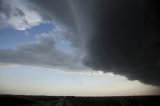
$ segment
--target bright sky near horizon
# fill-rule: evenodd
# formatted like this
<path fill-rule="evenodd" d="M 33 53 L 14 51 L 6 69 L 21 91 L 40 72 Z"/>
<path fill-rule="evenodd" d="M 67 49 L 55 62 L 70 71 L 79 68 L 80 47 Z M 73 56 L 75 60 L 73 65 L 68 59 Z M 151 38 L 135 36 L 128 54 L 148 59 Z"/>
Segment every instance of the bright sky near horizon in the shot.
<path fill-rule="evenodd" d="M 98 72 L 66 72 L 62 70 L 43 68 L 27 66 L 14 66 L 10 65 L 12 66 L 1 66 L 0 69 L 0 93 L 3 94 L 9 94 L 38 95 L 42 95 L 63 96 L 113 96 L 144 95 L 159 95 L 154 91 L 158 91 L 159 88 L 155 86 L 147 85 L 143 84 L 138 81 L 130 81 L 125 78 L 125 77 L 108 73 L 105 74 L 100 71 Z"/>
<path fill-rule="evenodd" d="M 100 70 L 96 71 L 91 68 L 84 65 L 82 61 L 84 57 L 85 52 L 83 46 L 79 47 L 78 42 L 74 39 L 75 33 L 70 30 L 70 28 L 63 27 L 63 23 L 58 23 L 59 20 L 54 20 L 53 16 L 47 16 L 53 18 L 49 20 L 45 15 L 40 13 L 41 10 L 35 9 L 34 5 L 27 1 L 23 2 L 17 2 L 20 0 L 0 0 L 0 18 L 0 94 L 13 94 L 36 95 L 77 96 L 115 96 L 138 95 L 159 95 L 159 87 L 149 84 L 144 84 L 137 80 L 129 80 L 124 76 L 115 74 L 110 71 L 104 72 Z M 6 5 L 12 8 L 5 8 Z"/>
<path fill-rule="evenodd" d="M 123 76 L 116 75 L 108 73 L 103 73 L 102 71 L 96 72 L 89 70 L 84 72 L 83 70 L 79 72 L 80 71 L 76 72 L 72 70 L 70 71 L 72 72 L 66 72 L 65 69 L 61 69 L 47 68 L 28 66 L 23 65 L 1 64 L 0 67 L 0 93 L 3 94 L 11 94 L 44 95 L 63 95 L 86 96 L 105 96 L 128 95 L 156 95 L 155 91 L 158 90 L 158 87 L 143 84 L 138 81 L 130 81 L 126 78 Z M 0 30 L 1 36 L 1 46 L 0 44 L 1 49 L 15 49 L 18 45 L 23 44 L 29 42 L 35 42 L 35 37 L 39 34 L 53 32 L 51 31 L 55 28 L 53 26 L 48 23 L 49 24 L 40 24 L 40 25 L 28 30 L 22 31 L 17 30 L 9 28 L 5 28 Z M 43 28 L 44 32 L 41 30 Z M 26 32 L 28 33 L 26 36 Z"/>

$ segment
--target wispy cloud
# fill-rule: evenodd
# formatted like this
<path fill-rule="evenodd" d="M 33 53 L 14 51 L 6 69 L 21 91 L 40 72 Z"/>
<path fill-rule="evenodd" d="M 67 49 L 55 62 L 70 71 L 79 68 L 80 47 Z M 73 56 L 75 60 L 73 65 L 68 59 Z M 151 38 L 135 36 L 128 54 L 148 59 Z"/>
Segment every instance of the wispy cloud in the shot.
<path fill-rule="evenodd" d="M 32 9 L 28 7 L 27 2 L 22 1 L 18 0 L 0 0 L 0 26 L 3 27 L 11 27 L 17 30 L 25 30 L 37 25 L 38 25 L 43 22 L 43 20 L 41 16 L 37 12 Z"/>

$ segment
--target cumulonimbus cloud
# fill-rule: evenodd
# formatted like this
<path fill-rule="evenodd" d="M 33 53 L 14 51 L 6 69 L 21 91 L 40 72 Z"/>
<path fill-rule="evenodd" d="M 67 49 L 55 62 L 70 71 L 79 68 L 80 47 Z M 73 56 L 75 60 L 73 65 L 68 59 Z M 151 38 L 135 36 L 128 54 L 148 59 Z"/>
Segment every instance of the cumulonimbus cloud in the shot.
<path fill-rule="evenodd" d="M 87 66 L 91 67 L 96 70 L 99 69 L 104 71 L 111 70 L 116 74 L 126 75 L 125 76 L 132 80 L 138 79 L 142 82 L 150 84 L 160 85 L 160 44 L 159 29 L 158 25 L 159 21 L 158 15 L 158 6 L 155 1 L 148 0 L 143 2 L 141 1 L 138 2 L 133 0 L 129 1 L 125 0 L 119 1 L 117 3 L 113 1 L 100 1 L 99 6 L 94 10 L 97 10 L 95 22 L 97 26 L 96 27 L 95 32 L 88 42 L 88 46 L 87 53 L 86 57 L 84 58 L 84 62 Z"/>
<path fill-rule="evenodd" d="M 111 71 L 114 73 L 124 75 L 129 79 L 134 80 L 139 80 L 142 82 L 155 85 L 160 85 L 160 47 L 159 26 L 158 7 L 159 7 L 158 3 L 154 0 L 137 1 L 133 0 L 122 0 L 120 1 L 114 0 L 55 0 L 27 0 L 40 8 L 38 12 L 41 14 L 49 14 L 48 20 L 56 20 L 64 26 L 69 28 L 73 32 L 72 37 L 73 37 L 72 41 L 76 48 L 80 50 L 83 56 L 83 62 L 87 67 L 91 67 L 95 70 L 101 70 L 105 72 Z M 42 49 L 47 50 L 43 48 L 36 50 L 43 54 L 42 58 L 48 58 L 45 52 L 44 54 Z M 1 51 L 0 54 L 1 58 L 6 57 L 6 51 Z M 28 47 L 27 44 L 25 47 L 17 50 L 16 51 L 17 54 L 19 50 L 25 51 Z M 39 60 L 32 64 L 46 64 L 47 62 L 45 61 L 37 63 Z M 32 47 L 39 48 L 40 43 L 37 44 L 32 44 Z M 11 54 L 8 53 L 9 56 L 15 54 L 12 50 Z M 11 58 L 10 61 L 14 61 L 17 59 Z M 61 60 L 54 57 L 56 61 Z M 26 61 L 30 61 L 29 59 L 27 56 Z M 53 48 L 48 45 L 48 49 Z M 51 50 L 52 54 L 58 54 L 53 52 Z M 37 59 L 35 55 L 34 60 Z M 67 64 L 69 60 L 66 59 Z M 37 51 L 33 53 L 38 53 Z M 26 54 L 26 51 L 23 53 Z M 42 44 L 46 44 L 42 42 Z"/>

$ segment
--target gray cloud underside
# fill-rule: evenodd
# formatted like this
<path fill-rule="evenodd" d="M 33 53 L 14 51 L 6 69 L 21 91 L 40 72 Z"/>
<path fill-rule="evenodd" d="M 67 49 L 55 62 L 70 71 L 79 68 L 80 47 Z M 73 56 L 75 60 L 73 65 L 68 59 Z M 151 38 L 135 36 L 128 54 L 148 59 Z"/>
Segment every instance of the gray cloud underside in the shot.
<path fill-rule="evenodd" d="M 61 51 L 55 47 L 55 42 L 52 36 L 46 35 L 45 36 L 41 36 L 36 39 L 39 39 L 35 42 L 31 42 L 31 43 L 24 44 L 18 47 L 17 49 L 13 50 L 0 49 L 0 63 L 13 64 L 29 65 L 34 66 L 46 67 L 62 69 L 68 70 L 71 69 L 80 69 L 83 67 L 79 61 L 78 61 L 70 55 L 68 55 Z"/>
<path fill-rule="evenodd" d="M 69 30 L 74 34 L 70 35 L 72 37 L 74 46 L 79 48 L 83 52 L 85 52 L 85 46 L 87 42 L 86 41 L 89 37 L 87 36 L 91 33 L 94 33 L 90 30 L 94 30 L 91 28 L 95 26 L 93 25 L 91 25 L 93 20 L 92 19 L 93 15 L 89 12 L 96 6 L 93 6 L 97 3 L 90 0 L 52 0 L 54 1 L 48 0 L 44 0 L 46 1 L 40 0 L 27 0 L 29 1 L 38 7 L 39 7 L 39 13 L 46 17 L 46 20 L 53 20 L 54 24 L 56 22 L 63 27 L 64 27 Z"/>
<path fill-rule="evenodd" d="M 119 1 L 113 0 L 60 0 L 62 1 L 56 0 L 52 1 L 48 0 L 29 0 L 35 3 L 55 17 L 61 22 L 69 27 L 73 28 L 73 32 L 78 32 L 75 35 L 75 40 L 77 37 L 80 48 L 83 48 L 84 52 L 84 64 L 96 70 L 103 70 L 104 72 L 111 71 L 117 74 L 125 75 L 128 79 L 135 80 L 139 80 L 145 83 L 157 85 L 160 85 L 160 49 L 159 24 L 158 10 L 159 4 L 154 0 L 137 1 L 135 0 L 123 0 Z M 76 40 L 72 42 L 77 42 Z"/>
<path fill-rule="evenodd" d="M 110 1 L 102 1 L 97 2 L 98 7 L 95 9 L 98 13 L 92 12 L 96 14 L 95 23 L 95 32 L 88 42 L 87 46 L 88 50 L 86 57 L 84 59 L 84 63 L 89 66 L 96 70 L 111 70 L 117 74 L 125 75 L 128 79 L 133 80 L 137 79 L 145 83 L 157 85 L 160 85 L 160 36 L 159 23 L 158 10 L 159 4 L 158 6 L 155 0 L 151 1 L 149 0 L 145 1 L 141 1 L 129 0 L 131 1 L 124 0 L 116 2 L 116 0 Z"/>
<path fill-rule="evenodd" d="M 39 14 L 49 14 L 48 20 L 56 20 L 58 21 L 73 32 L 73 41 L 72 41 L 76 48 L 79 48 L 82 52 L 84 57 L 83 60 L 83 64 L 96 70 L 102 70 L 105 72 L 111 71 L 117 74 L 125 75 L 128 79 L 135 80 L 139 80 L 147 84 L 160 85 L 160 44 L 159 21 L 158 10 L 159 4 L 154 0 L 120 0 L 122 1 L 114 0 L 27 0 L 39 7 Z M 6 53 L 2 51 L 0 54 L 1 58 L 5 57 Z M 42 53 L 43 55 L 42 57 L 46 59 L 48 57 L 46 53 Z M 17 55 L 12 50 L 9 55 Z M 36 61 L 34 64 L 38 61 L 37 56 L 33 57 Z M 27 56 L 26 61 L 32 61 Z M 41 62 L 42 60 L 37 64 L 41 63 L 45 64 L 47 62 Z M 21 48 L 23 52 L 27 49 Z M 11 58 L 12 61 L 16 60 L 15 58 Z M 24 52 L 24 56 L 28 53 Z M 40 50 L 39 53 L 44 52 Z M 52 65 L 53 63 L 48 62 Z M 51 47 L 47 48 L 50 49 Z"/>

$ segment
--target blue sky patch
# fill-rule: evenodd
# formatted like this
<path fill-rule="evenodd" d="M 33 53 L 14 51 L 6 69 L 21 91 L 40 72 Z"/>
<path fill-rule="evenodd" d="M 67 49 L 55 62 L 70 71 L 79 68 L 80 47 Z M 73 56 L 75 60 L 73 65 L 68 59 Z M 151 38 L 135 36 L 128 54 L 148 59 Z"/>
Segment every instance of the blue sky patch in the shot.
<path fill-rule="evenodd" d="M 35 36 L 39 34 L 51 32 L 54 28 L 54 25 L 50 23 L 45 23 L 41 24 L 37 26 L 30 28 L 32 29 L 23 30 L 25 31 L 17 30 L 16 30 L 12 28 L 6 28 L 0 29 L 0 37 L 1 35 L 0 42 L 0 49 L 4 49 L 15 48 L 18 44 L 26 42 L 34 41 L 35 40 Z"/>

